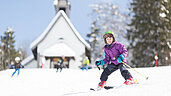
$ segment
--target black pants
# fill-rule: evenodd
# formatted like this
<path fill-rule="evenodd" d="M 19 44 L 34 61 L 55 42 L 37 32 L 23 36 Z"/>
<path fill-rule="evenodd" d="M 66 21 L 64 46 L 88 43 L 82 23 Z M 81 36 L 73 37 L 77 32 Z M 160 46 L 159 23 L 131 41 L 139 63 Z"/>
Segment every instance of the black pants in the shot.
<path fill-rule="evenodd" d="M 59 68 L 61 73 L 62 69 L 62 66 L 61 65 L 57 65 L 57 73 Z"/>
<path fill-rule="evenodd" d="M 115 71 L 119 69 L 120 69 L 121 74 L 124 78 L 126 80 L 130 78 L 131 77 L 132 77 L 130 73 L 122 63 L 117 65 L 111 64 L 109 64 L 104 70 L 101 75 L 100 80 L 103 81 L 107 81 L 109 75 Z"/>

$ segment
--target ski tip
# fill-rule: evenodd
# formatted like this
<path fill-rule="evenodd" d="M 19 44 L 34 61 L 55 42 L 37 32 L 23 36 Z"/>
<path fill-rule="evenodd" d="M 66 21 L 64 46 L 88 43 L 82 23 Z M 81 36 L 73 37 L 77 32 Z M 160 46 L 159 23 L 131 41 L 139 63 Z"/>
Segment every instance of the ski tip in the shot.
<path fill-rule="evenodd" d="M 113 89 L 115 87 L 111 86 L 104 86 L 104 89 L 109 90 L 109 89 Z"/>
<path fill-rule="evenodd" d="M 90 90 L 95 91 L 95 89 L 94 88 L 90 88 Z"/>

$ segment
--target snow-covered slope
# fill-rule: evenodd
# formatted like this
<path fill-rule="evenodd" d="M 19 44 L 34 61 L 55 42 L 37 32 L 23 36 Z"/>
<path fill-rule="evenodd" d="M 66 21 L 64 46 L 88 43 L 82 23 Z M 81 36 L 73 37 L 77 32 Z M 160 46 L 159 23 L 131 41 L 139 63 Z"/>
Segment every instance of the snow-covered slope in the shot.
<path fill-rule="evenodd" d="M 14 70 L 10 70 L 2 71 L 0 73 L 0 96 L 171 96 L 171 66 L 167 66 L 169 67 L 146 68 L 140 68 L 136 69 L 136 70 L 145 75 L 149 77 L 150 78 L 146 81 L 143 77 L 131 70 L 130 71 L 134 78 L 138 79 L 139 83 L 140 84 L 132 85 L 123 85 L 124 80 L 121 75 L 119 71 L 119 70 L 110 75 L 106 85 L 115 86 L 115 88 L 110 90 L 102 90 L 97 92 L 93 92 L 89 90 L 91 87 L 94 88 L 98 86 L 100 75 L 98 69 L 93 69 L 88 71 L 65 69 L 60 73 L 61 72 L 57 73 L 55 69 L 21 69 L 21 72 L 18 78 L 16 73 L 12 79 L 11 75 Z"/>

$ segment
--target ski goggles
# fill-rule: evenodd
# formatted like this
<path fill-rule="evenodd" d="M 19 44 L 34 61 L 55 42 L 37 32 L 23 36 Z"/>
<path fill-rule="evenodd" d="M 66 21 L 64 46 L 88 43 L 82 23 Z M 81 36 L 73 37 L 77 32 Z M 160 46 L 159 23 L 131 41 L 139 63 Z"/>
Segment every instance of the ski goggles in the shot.
<path fill-rule="evenodd" d="M 112 37 L 113 37 L 113 34 L 105 34 L 103 37 L 103 38 Z"/>

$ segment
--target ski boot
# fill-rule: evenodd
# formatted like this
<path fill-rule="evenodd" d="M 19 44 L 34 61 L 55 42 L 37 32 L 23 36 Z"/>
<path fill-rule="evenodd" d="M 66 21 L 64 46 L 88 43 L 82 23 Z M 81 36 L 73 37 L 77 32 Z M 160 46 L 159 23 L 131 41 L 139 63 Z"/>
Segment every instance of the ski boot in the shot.
<path fill-rule="evenodd" d="M 104 88 L 104 86 L 106 83 L 106 81 L 102 81 L 98 84 L 98 88 Z"/>
<path fill-rule="evenodd" d="M 94 89 L 95 88 L 90 88 L 90 90 L 97 91 L 99 91 L 104 88 L 104 86 L 106 83 L 106 81 L 101 81 L 98 85 L 98 87 Z"/>
<path fill-rule="evenodd" d="M 127 85 L 135 84 L 136 83 L 132 77 L 131 77 L 125 81 L 124 84 Z"/>
<path fill-rule="evenodd" d="M 106 81 L 101 81 L 98 85 L 97 89 L 95 89 L 95 91 L 99 91 L 104 88 L 104 86 L 106 83 Z"/>

